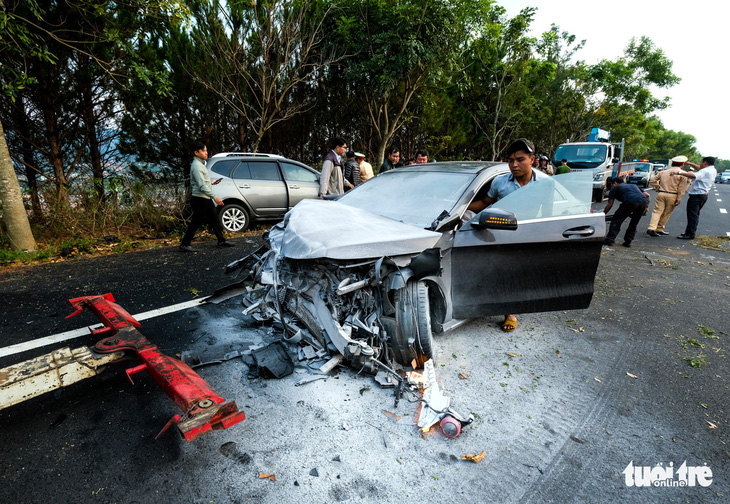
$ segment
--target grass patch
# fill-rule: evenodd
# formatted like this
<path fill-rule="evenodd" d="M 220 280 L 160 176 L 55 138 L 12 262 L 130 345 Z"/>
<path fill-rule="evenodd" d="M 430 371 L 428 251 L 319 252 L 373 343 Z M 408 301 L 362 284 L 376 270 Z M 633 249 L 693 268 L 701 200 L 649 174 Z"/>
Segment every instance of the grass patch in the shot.
<path fill-rule="evenodd" d="M 694 357 L 684 357 L 683 360 L 687 361 L 690 366 L 697 369 L 701 368 L 706 362 L 706 357 L 703 353 Z"/>
<path fill-rule="evenodd" d="M 697 236 L 695 240 L 698 246 L 708 249 L 722 251 L 726 252 L 730 252 L 730 237 L 726 236 Z"/>
<path fill-rule="evenodd" d="M 719 337 L 716 332 L 715 330 L 709 328 L 702 324 L 698 324 L 698 332 L 706 338 L 711 339 L 716 339 Z"/>

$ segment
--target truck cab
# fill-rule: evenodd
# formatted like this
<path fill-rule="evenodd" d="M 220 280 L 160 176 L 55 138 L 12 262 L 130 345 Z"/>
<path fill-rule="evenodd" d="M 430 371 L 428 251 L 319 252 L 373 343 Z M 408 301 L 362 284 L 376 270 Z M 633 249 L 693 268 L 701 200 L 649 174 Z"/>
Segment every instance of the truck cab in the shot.
<path fill-rule="evenodd" d="M 562 159 L 566 159 L 572 171 L 591 171 L 593 176 L 593 200 L 597 202 L 603 201 L 611 188 L 606 184 L 608 179 L 615 176 L 627 176 L 626 170 L 622 170 L 620 159 L 622 151 L 623 143 L 610 143 L 610 132 L 593 127 L 587 142 L 567 142 L 558 146 L 553 157 L 553 164 L 557 167 Z"/>

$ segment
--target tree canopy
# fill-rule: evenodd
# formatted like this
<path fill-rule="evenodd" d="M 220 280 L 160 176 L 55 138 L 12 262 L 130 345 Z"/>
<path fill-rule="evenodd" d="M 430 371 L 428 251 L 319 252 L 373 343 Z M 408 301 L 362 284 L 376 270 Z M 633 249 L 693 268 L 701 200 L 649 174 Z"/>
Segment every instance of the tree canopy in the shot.
<path fill-rule="evenodd" d="M 693 135 L 666 129 L 654 113 L 671 105 L 662 91 L 679 82 L 665 53 L 648 38 L 637 33 L 620 56 L 590 65 L 579 59 L 584 42 L 557 26 L 535 37 L 531 32 L 535 9 L 526 8 L 512 18 L 491 0 L 131 0 L 122 3 L 105 0 L 63 0 L 42 4 L 34 0 L 5 0 L 0 7 L 0 87 L 0 119 L 8 149 L 0 190 L 9 188 L 16 174 L 23 182 L 33 218 L 41 218 L 51 205 L 69 205 L 71 192 L 85 192 L 84 199 L 102 206 L 109 192 L 108 179 L 122 167 L 135 164 L 143 171 L 152 167 L 178 183 L 185 179 L 190 160 L 189 145 L 197 138 L 207 141 L 211 153 L 229 150 L 273 152 L 317 166 L 332 136 L 341 135 L 379 167 L 387 147 L 397 145 L 406 159 L 423 147 L 439 159 L 498 159 L 512 138 L 531 137 L 541 153 L 551 154 L 561 142 L 583 140 L 593 126 L 611 131 L 613 138 L 625 138 L 629 157 L 669 158 L 681 152 L 699 161 Z M 7 226 L 10 205 L 21 198 L 0 191 Z"/>

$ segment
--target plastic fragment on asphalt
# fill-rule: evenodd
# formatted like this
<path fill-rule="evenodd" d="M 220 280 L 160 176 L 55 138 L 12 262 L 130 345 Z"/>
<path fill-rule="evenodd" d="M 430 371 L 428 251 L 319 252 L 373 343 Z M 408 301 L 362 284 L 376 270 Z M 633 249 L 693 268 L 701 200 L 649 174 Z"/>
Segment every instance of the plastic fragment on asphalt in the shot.
<path fill-rule="evenodd" d="M 419 429 L 425 431 L 435 424 L 440 421 L 441 413 L 448 410 L 450 405 L 450 398 L 446 396 L 441 392 L 436 379 L 434 364 L 431 358 L 424 364 L 423 379 L 423 391 L 422 406 L 419 414 L 418 425 Z"/>

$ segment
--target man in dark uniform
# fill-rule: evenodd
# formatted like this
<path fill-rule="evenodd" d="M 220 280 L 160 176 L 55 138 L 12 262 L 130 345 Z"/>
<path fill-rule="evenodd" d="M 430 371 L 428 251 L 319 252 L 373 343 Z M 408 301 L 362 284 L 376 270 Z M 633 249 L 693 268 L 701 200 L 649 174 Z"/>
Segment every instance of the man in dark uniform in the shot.
<path fill-rule="evenodd" d="M 647 209 L 650 199 L 650 195 L 639 189 L 637 185 L 623 183 L 623 179 L 616 178 L 611 181 L 611 190 L 608 197 L 608 202 L 603 212 L 607 215 L 613 205 L 615 199 L 621 202 L 621 204 L 614 214 L 607 234 L 604 241 L 604 245 L 613 245 L 620 231 L 621 226 L 625 219 L 630 217 L 630 222 L 624 236 L 623 247 L 630 247 L 635 236 L 638 223 L 640 219 Z"/>
<path fill-rule="evenodd" d="M 399 148 L 395 146 L 391 146 L 387 152 L 387 157 L 381 166 L 378 173 L 383 173 L 385 172 L 401 166 L 400 161 L 400 153 Z"/>

